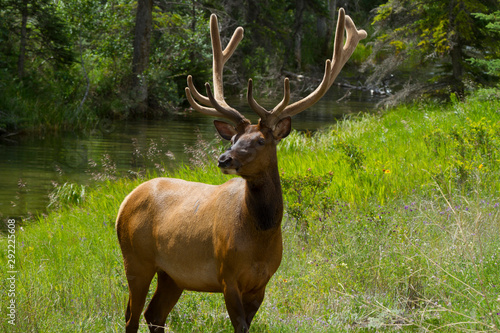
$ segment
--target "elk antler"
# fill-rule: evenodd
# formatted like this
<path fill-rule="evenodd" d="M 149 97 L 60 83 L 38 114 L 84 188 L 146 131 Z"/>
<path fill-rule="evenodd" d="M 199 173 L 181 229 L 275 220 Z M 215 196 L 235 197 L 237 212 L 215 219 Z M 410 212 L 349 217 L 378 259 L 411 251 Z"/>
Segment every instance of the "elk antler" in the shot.
<path fill-rule="evenodd" d="M 274 108 L 268 111 L 257 103 L 253 98 L 252 87 L 252 81 L 249 80 L 247 96 L 249 104 L 255 112 L 261 116 L 261 123 L 270 128 L 274 128 L 279 120 L 286 117 L 295 115 L 314 105 L 328 90 L 343 67 L 354 51 L 360 40 L 366 38 L 367 34 L 364 30 L 358 30 L 350 17 L 345 15 L 344 9 L 340 8 L 339 12 L 332 60 L 326 60 L 324 76 L 319 86 L 311 93 L 306 97 L 290 105 L 287 105 L 289 100 L 289 85 L 288 78 L 285 78 L 285 91 L 283 100 Z M 344 33 L 345 28 L 347 36 L 345 45 L 343 45 Z"/>
<path fill-rule="evenodd" d="M 250 106 L 261 118 L 261 124 L 271 129 L 283 118 L 295 115 L 314 105 L 328 90 L 343 67 L 354 51 L 360 40 L 366 38 L 367 34 L 364 30 L 358 30 L 350 17 L 345 15 L 344 9 L 340 7 L 332 59 L 326 59 L 324 76 L 319 86 L 306 97 L 288 106 L 290 98 L 290 89 L 288 77 L 284 81 L 284 96 L 282 101 L 271 110 L 267 110 L 256 102 L 253 96 L 253 83 L 251 78 L 248 83 L 247 99 Z M 250 124 L 249 120 L 225 102 L 223 88 L 223 67 L 232 54 L 243 37 L 243 27 L 238 27 L 235 31 L 224 51 L 222 49 L 216 14 L 212 14 L 210 20 L 210 27 L 213 55 L 213 75 L 214 93 L 213 95 L 209 83 L 205 84 L 208 97 L 201 95 L 194 86 L 191 74 L 187 78 L 188 87 L 185 88 L 187 98 L 192 107 L 196 110 L 207 115 L 227 118 L 238 126 Z M 344 46 L 344 29 L 347 36 Z"/>
<path fill-rule="evenodd" d="M 243 27 L 237 27 L 230 41 L 224 50 L 222 50 L 217 18 L 213 13 L 210 18 L 210 28 L 213 56 L 213 75 L 214 93 L 213 95 L 209 84 L 207 82 L 205 85 L 208 97 L 201 95 L 194 86 L 191 74 L 187 78 L 188 87 L 185 88 L 187 98 L 191 106 L 196 110 L 207 115 L 226 118 L 233 122 L 237 127 L 241 125 L 250 124 L 250 121 L 236 110 L 228 105 L 224 99 L 223 82 L 223 69 L 224 65 L 231 56 L 239 43 L 243 37 Z M 203 103 L 205 106 L 198 104 Z"/>

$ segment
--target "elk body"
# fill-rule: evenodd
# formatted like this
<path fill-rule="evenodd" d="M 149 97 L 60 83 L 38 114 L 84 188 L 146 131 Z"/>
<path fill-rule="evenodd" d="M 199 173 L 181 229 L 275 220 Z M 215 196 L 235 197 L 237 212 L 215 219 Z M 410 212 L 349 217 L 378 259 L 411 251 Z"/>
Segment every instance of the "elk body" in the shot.
<path fill-rule="evenodd" d="M 224 101 L 222 73 L 223 67 L 243 37 L 243 28 L 237 28 L 226 48 L 222 50 L 216 17 L 212 14 L 210 24 L 213 53 L 213 72 L 214 94 L 208 82 L 206 86 L 207 96 L 200 94 L 193 85 L 192 77 L 188 76 L 187 98 L 194 109 L 205 114 L 230 120 L 234 125 L 215 119 L 214 124 L 221 137 L 231 141 L 231 148 L 219 157 L 218 165 L 222 173 L 240 175 L 218 186 L 167 178 L 157 178 L 141 184 L 125 198 L 119 210 L 116 225 L 119 243 L 122 251 L 129 290 L 129 297 L 126 313 L 126 332 L 137 332 L 141 315 L 150 284 L 156 273 L 158 282 L 156 291 L 144 314 L 147 323 L 151 332 L 163 332 L 167 316 L 185 290 L 223 293 L 228 314 L 236 332 L 248 332 L 252 320 L 263 300 L 267 283 L 279 267 L 282 256 L 281 222 L 283 215 L 283 201 L 278 169 L 276 148 L 279 141 L 287 136 L 291 129 L 291 117 L 316 103 L 329 88 L 361 39 L 366 37 L 366 32 L 357 29 L 352 21 L 341 8 L 339 12 L 333 59 L 326 61 L 324 77 L 317 89 L 304 99 L 289 105 L 290 93 L 288 78 L 284 82 L 284 98 L 274 109 L 266 110 L 253 99 L 251 79 L 248 86 L 248 103 L 260 117 L 258 124 L 254 125 Z M 348 34 L 344 45 L 344 28 Z"/>

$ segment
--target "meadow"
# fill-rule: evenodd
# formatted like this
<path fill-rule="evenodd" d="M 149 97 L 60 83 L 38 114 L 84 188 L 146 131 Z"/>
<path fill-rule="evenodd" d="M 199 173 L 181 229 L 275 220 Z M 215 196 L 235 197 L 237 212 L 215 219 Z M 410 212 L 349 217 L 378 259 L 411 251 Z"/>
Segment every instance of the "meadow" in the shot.
<path fill-rule="evenodd" d="M 480 90 L 462 102 L 452 98 L 452 103 L 419 102 L 378 113 L 345 119 L 334 126 L 316 133 L 293 132 L 279 144 L 279 163 L 286 207 L 283 221 L 284 251 L 282 264 L 268 285 L 265 299 L 251 327 L 252 332 L 377 332 L 381 331 L 500 332 L 500 92 L 496 90 Z M 108 180 L 91 189 L 68 185 L 53 195 L 59 209 L 17 227 L 16 233 L 16 326 L 10 325 L 5 317 L 10 283 L 3 274 L 0 283 L 0 327 L 7 332 L 124 332 L 124 311 L 128 294 L 121 256 L 114 228 L 115 217 L 121 201 L 136 186 L 155 174 L 135 179 Z M 221 294 L 185 292 L 167 319 L 168 332 L 233 332 Z M 216 168 L 215 158 L 224 147 L 218 142 L 204 145 L 189 164 L 162 176 L 219 184 L 229 179 Z M 4 273 L 8 260 L 6 234 L 0 237 L 0 262 Z M 144 320 L 140 332 L 148 332 Z"/>

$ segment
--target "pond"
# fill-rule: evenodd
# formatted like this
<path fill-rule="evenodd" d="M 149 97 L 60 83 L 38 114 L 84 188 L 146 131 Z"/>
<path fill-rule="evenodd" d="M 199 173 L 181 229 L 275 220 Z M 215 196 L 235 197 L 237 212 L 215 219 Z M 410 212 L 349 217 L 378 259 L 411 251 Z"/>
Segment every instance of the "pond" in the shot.
<path fill-rule="evenodd" d="M 12 137 L 7 140 L 0 141 L 0 218 L 14 217 L 21 218 L 34 214 L 46 212 L 49 202 L 49 193 L 66 182 L 87 185 L 91 185 L 103 179 L 118 176 L 130 176 L 138 173 L 143 174 L 148 170 L 174 169 L 179 164 L 190 160 L 185 147 L 196 147 L 200 139 L 210 141 L 215 138 L 215 130 L 212 123 L 214 118 L 205 116 L 193 111 L 186 111 L 160 120 L 144 120 L 129 122 L 123 122 L 103 120 L 95 129 L 80 133 L 71 132 L 46 135 L 28 135 Z M 365 91 L 353 91 L 349 97 L 336 102 L 346 94 L 346 90 L 334 86 L 315 106 L 294 117 L 292 123 L 293 129 L 313 131 L 335 123 L 346 115 L 374 111 L 374 105 L 381 100 Z M 256 118 L 246 105 L 245 101 L 228 101 L 231 105 L 240 110 L 253 122 Z"/>

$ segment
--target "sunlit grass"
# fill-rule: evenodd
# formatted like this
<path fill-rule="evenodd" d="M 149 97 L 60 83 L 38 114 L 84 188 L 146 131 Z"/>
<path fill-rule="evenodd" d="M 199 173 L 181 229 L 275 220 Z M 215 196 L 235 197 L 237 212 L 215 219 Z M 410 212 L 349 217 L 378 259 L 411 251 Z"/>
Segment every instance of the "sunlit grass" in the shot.
<path fill-rule="evenodd" d="M 253 332 L 343 332 L 351 330 L 391 331 L 402 330 L 451 332 L 498 331 L 500 327 L 500 172 L 499 168 L 500 118 L 498 101 L 470 99 L 450 106 L 426 104 L 403 107 L 386 113 L 342 121 L 338 125 L 309 137 L 295 131 L 280 143 L 279 159 L 286 209 L 283 221 L 284 253 L 282 264 L 268 286 L 265 300 L 252 326 Z M 125 303 L 128 296 L 122 261 L 113 223 L 121 200 L 137 185 L 155 175 L 147 175 L 143 179 L 106 181 L 97 188 L 85 190 L 83 203 L 69 187 L 61 192 L 62 208 L 17 230 L 17 332 L 123 332 Z M 174 332 L 232 332 L 222 295 L 190 292 L 184 294 L 168 318 L 167 325 Z M 184 166 L 167 176 L 216 184 L 226 181 L 228 177 L 220 173 L 215 164 L 199 162 L 199 166 Z M 7 282 L 3 278 L 0 284 L 2 305 L 8 300 L 6 294 Z M 6 251 L 0 251 L 2 266 L 6 261 Z M 3 320 L 0 326 L 10 332 L 12 328 Z M 0 243 L 6 249 L 6 239 L 2 236 Z M 140 332 L 148 332 L 144 324 Z"/>

